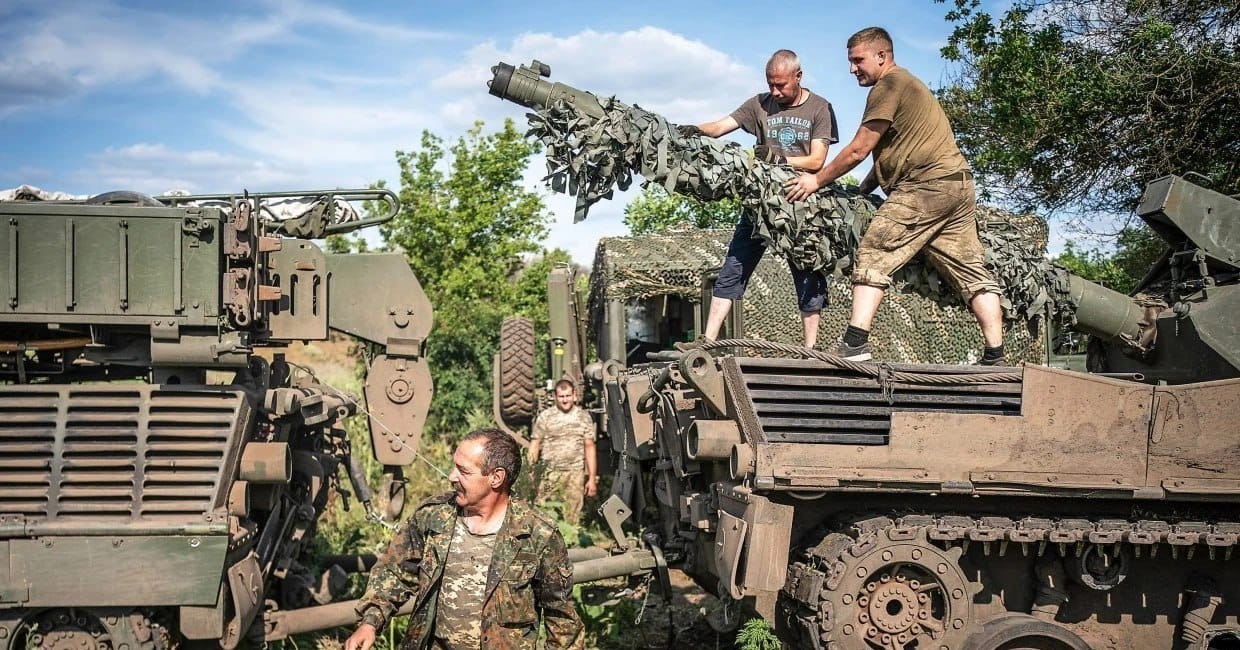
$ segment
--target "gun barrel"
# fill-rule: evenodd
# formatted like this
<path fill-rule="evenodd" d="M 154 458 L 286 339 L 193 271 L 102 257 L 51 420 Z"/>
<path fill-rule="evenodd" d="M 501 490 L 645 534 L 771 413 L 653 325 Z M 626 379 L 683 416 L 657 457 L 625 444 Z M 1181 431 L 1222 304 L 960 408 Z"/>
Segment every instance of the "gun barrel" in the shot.
<path fill-rule="evenodd" d="M 560 83 L 554 83 L 543 79 L 551 73 L 549 67 L 535 60 L 530 66 L 515 66 L 501 62 L 491 68 L 494 77 L 488 82 L 489 93 L 497 97 L 511 101 L 526 107 L 535 109 L 544 108 L 558 100 L 564 100 L 574 104 L 584 113 L 596 118 L 603 118 L 604 112 L 596 96 L 591 93 Z"/>
<path fill-rule="evenodd" d="M 1139 340 L 1143 327 L 1145 312 L 1131 297 L 1084 279 L 1074 274 L 1069 274 L 1070 293 L 1076 305 L 1077 330 L 1099 337 L 1108 342 L 1131 343 Z"/>

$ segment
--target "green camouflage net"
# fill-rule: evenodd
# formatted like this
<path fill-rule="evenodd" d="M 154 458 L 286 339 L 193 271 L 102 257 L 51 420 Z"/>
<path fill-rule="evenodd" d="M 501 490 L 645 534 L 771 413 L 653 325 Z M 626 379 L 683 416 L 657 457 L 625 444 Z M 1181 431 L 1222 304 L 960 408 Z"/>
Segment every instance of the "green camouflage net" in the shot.
<path fill-rule="evenodd" d="M 604 117 L 596 118 L 578 111 L 574 104 L 560 101 L 529 115 L 530 134 L 545 144 L 550 188 L 577 196 L 577 220 L 584 219 L 591 205 L 631 186 L 635 173 L 674 192 L 708 201 L 732 196 L 740 201 L 744 216 L 753 222 L 755 237 L 765 241 L 769 250 L 800 268 L 821 271 L 825 276 L 837 271 L 847 273 L 852 253 L 875 208 L 870 199 L 836 185 L 795 204 L 786 200 L 782 184 L 797 174 L 790 168 L 754 160 L 747 150 L 734 143 L 701 136 L 684 136 L 660 115 L 607 98 L 600 99 Z M 985 264 L 1002 288 L 1004 312 L 1009 325 L 1051 313 L 1059 324 L 1073 325 L 1075 306 L 1067 289 L 1067 273 L 1045 260 L 1046 227 L 1037 217 L 1015 217 L 985 207 L 979 210 L 979 234 L 987 251 Z M 943 304 L 959 304 L 948 287 L 928 265 L 910 264 L 898 278 L 904 285 Z"/>
<path fill-rule="evenodd" d="M 684 227 L 653 234 L 601 239 L 594 261 L 589 302 L 592 338 L 602 336 L 603 313 L 608 300 L 618 300 L 626 304 L 645 303 L 657 305 L 664 296 L 675 295 L 695 302 L 701 299 L 703 286 L 709 286 L 724 256 L 733 231 Z M 877 314 L 869 342 L 876 357 L 890 362 L 975 363 L 983 343 L 974 317 L 960 302 L 957 294 L 948 290 L 938 297 L 925 296 L 925 288 L 908 281 L 909 276 L 922 281 L 934 271 L 926 271 L 916 259 L 894 277 L 892 287 Z M 742 330 L 734 335 L 798 345 L 803 341 L 795 291 L 787 264 L 777 256 L 766 255 L 756 268 L 743 299 L 738 304 Z M 850 283 L 838 274 L 832 278 L 828 293 L 830 307 L 823 310 L 817 349 L 832 351 L 847 323 L 851 294 Z M 1009 324 L 1004 339 L 1009 362 L 1039 363 L 1046 359 L 1041 328 L 1034 322 Z"/>
<path fill-rule="evenodd" d="M 795 204 L 785 200 L 783 183 L 796 175 L 792 168 L 755 161 L 748 151 L 733 142 L 681 134 L 661 116 L 637 107 L 630 107 L 610 98 L 599 98 L 605 114 L 600 120 L 579 112 L 573 104 L 561 101 L 529 116 L 530 133 L 545 145 L 548 164 L 547 182 L 553 190 L 577 196 L 576 221 L 585 218 L 591 205 L 631 186 L 634 173 L 673 192 L 707 201 L 735 197 L 754 226 L 755 237 L 761 238 L 772 252 L 788 259 L 800 269 L 831 271 L 839 259 L 855 248 L 857 230 L 853 225 L 858 210 L 872 211 L 872 206 L 856 192 L 836 186 Z"/>
<path fill-rule="evenodd" d="M 594 118 L 562 100 L 528 115 L 531 134 L 547 145 L 547 183 L 553 190 L 577 196 L 577 221 L 583 220 L 593 204 L 631 186 L 635 174 L 672 192 L 708 201 L 734 196 L 754 226 L 754 233 L 774 254 L 762 263 L 770 269 L 773 259 L 786 258 L 798 268 L 816 270 L 824 275 L 847 277 L 853 254 L 878 201 L 836 185 L 800 201 L 788 202 L 784 195 L 784 183 L 797 173 L 789 167 L 754 160 L 747 149 L 730 141 L 684 135 L 659 115 L 607 98 L 599 98 L 604 117 Z M 1003 312 L 1008 324 L 1008 349 L 1018 346 L 1011 333 L 1023 328 L 1035 331 L 1035 319 L 1048 312 L 1060 326 L 1075 324 L 1075 306 L 1068 291 L 1068 273 L 1045 260 L 1048 228 L 1039 217 L 1014 215 L 982 206 L 978 212 L 978 232 L 987 250 L 985 264 L 1002 289 Z M 595 261 L 595 285 L 614 299 L 639 300 L 658 295 L 698 296 L 704 279 L 718 269 L 729 242 L 708 232 L 677 265 L 669 262 L 688 233 L 678 233 L 652 256 Z M 902 299 L 887 312 L 899 331 L 930 331 L 929 337 L 967 339 L 971 351 L 980 339 L 975 321 L 950 286 L 920 256 L 895 275 L 891 294 L 920 295 L 923 300 Z M 775 281 L 776 270 L 757 274 L 745 297 L 745 334 L 781 341 L 788 326 L 784 314 L 795 319 L 795 302 L 786 268 L 774 263 L 786 277 Z M 847 282 L 834 282 L 828 295 L 837 302 L 851 298 Z M 911 351 L 886 357 L 933 362 L 940 356 Z M 750 308 L 776 293 L 783 294 L 768 312 Z M 793 320 L 795 339 L 800 339 L 800 320 Z M 955 326 L 956 320 L 967 322 L 967 335 Z M 938 340 L 930 347 L 951 347 Z M 883 313 L 873 330 L 881 330 Z"/>

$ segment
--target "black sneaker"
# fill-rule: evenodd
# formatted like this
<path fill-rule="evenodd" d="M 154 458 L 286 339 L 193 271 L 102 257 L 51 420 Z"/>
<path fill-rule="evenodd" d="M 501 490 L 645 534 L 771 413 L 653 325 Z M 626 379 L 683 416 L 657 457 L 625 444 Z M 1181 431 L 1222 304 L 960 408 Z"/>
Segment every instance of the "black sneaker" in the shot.
<path fill-rule="evenodd" d="M 859 362 L 864 361 L 869 361 L 872 357 L 869 351 L 868 342 L 864 343 L 859 346 L 851 346 L 841 342 L 835 350 L 834 354 L 846 360 Z"/>
<path fill-rule="evenodd" d="M 1006 366 L 1006 357 L 1003 356 L 992 359 L 988 359 L 983 356 L 983 357 L 973 365 L 980 366 Z"/>
<path fill-rule="evenodd" d="M 699 337 L 692 341 L 674 343 L 672 347 L 681 352 L 686 352 L 700 348 L 707 343 L 715 342 L 713 340 L 703 337 Z"/>

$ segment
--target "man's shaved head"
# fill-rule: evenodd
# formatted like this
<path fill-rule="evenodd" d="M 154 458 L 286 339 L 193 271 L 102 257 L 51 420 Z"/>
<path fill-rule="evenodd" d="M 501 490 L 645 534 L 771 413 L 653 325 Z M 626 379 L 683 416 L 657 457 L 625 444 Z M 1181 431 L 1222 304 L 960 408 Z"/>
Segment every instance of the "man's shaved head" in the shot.
<path fill-rule="evenodd" d="M 775 52 L 770 58 L 767 63 L 766 68 L 767 73 L 778 71 L 782 71 L 790 73 L 794 73 L 800 70 L 799 58 L 795 52 L 786 49 L 782 49 Z"/>

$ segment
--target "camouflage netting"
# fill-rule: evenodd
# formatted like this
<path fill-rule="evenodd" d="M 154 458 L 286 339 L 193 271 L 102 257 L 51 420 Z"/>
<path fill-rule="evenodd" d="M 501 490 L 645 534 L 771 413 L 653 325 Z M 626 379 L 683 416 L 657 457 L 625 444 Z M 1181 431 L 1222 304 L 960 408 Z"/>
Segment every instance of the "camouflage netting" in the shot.
<path fill-rule="evenodd" d="M 607 299 L 614 299 L 630 304 L 674 294 L 695 301 L 700 299 L 702 286 L 716 274 L 733 231 L 729 230 L 688 228 L 654 234 L 601 239 L 595 258 L 590 293 L 591 336 L 598 336 Z M 893 286 L 877 315 L 869 343 L 876 357 L 891 362 L 966 363 L 974 362 L 983 344 L 974 318 L 952 291 L 934 299 L 906 278 L 924 279 L 927 274 L 916 260 L 894 278 Z M 795 302 L 795 290 L 786 264 L 775 255 L 766 255 L 758 265 L 739 308 L 745 337 L 795 344 L 801 343 L 801 325 Z M 850 282 L 836 274 L 828 291 L 830 306 L 822 312 L 818 350 L 832 351 L 847 323 L 851 295 Z M 1041 362 L 1046 355 L 1040 328 L 1023 323 L 1008 328 L 1005 344 L 1010 362 Z"/>
<path fill-rule="evenodd" d="M 743 213 L 754 225 L 755 236 L 765 241 L 774 258 L 785 257 L 798 267 L 828 274 L 849 273 L 851 256 L 875 208 L 868 198 L 838 186 L 818 192 L 804 201 L 792 203 L 785 199 L 783 184 L 797 174 L 790 168 L 754 160 L 748 151 L 735 143 L 697 136 L 684 136 L 661 116 L 608 98 L 601 98 L 602 119 L 579 112 L 573 104 L 561 101 L 530 115 L 530 133 L 546 146 L 548 173 L 546 179 L 553 190 L 577 196 L 577 221 L 585 218 L 591 205 L 631 186 L 635 174 L 672 192 L 710 201 L 732 196 L 741 203 Z M 1068 291 L 1066 272 L 1046 262 L 1046 224 L 1034 216 L 1016 216 L 985 208 L 978 211 L 980 237 L 987 250 L 985 264 L 1002 287 L 1004 312 L 1010 331 L 1049 311 L 1059 323 L 1073 324 L 1075 307 Z M 891 293 L 920 294 L 928 300 L 926 311 L 911 310 L 901 318 L 932 322 L 940 318 L 931 312 L 954 309 L 966 315 L 975 339 L 981 341 L 971 317 L 951 288 L 928 266 L 916 260 L 898 274 Z M 612 271 L 619 288 L 608 285 L 608 292 L 618 291 L 632 299 L 672 293 L 696 295 L 701 283 L 686 284 L 688 268 L 659 270 L 661 261 L 654 257 L 648 265 Z M 692 269 L 717 268 L 726 248 L 726 238 L 713 257 L 695 262 Z M 850 293 L 846 282 L 837 282 L 830 292 L 837 305 Z M 761 336 L 749 317 L 747 306 L 746 335 Z"/>
<path fill-rule="evenodd" d="M 790 168 L 754 161 L 748 150 L 732 142 L 697 136 L 684 137 L 659 115 L 603 97 L 604 118 L 596 119 L 581 113 L 571 104 L 562 101 L 536 113 L 528 114 L 531 128 L 528 134 L 539 138 L 546 147 L 550 188 L 577 196 L 577 221 L 585 218 L 589 207 L 601 199 L 613 197 L 614 188 L 628 189 L 635 173 L 670 191 L 708 201 L 734 196 L 754 225 L 755 235 L 765 241 L 771 251 L 789 259 L 800 268 L 830 272 L 837 260 L 855 248 L 857 231 L 853 226 L 857 211 L 873 212 L 871 205 L 856 192 L 837 188 L 819 192 L 802 202 L 790 203 L 784 197 L 783 183 L 796 175 Z"/>

